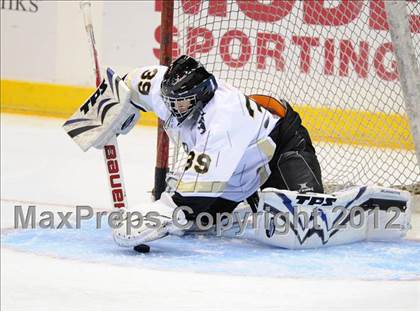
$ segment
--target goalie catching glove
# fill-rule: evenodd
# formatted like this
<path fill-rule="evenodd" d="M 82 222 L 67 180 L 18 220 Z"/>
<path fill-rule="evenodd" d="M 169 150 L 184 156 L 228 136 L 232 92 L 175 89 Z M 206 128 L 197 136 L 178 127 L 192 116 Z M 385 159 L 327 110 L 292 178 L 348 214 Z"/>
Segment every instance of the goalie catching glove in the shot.
<path fill-rule="evenodd" d="M 107 70 L 107 76 L 95 91 L 78 110 L 74 113 L 70 119 L 65 122 L 63 126 L 68 135 L 78 144 L 83 151 L 87 151 L 91 146 L 100 149 L 112 138 L 116 135 L 128 133 L 133 127 L 140 117 L 139 110 L 131 101 L 131 93 L 130 89 L 120 77 L 109 67 Z"/>

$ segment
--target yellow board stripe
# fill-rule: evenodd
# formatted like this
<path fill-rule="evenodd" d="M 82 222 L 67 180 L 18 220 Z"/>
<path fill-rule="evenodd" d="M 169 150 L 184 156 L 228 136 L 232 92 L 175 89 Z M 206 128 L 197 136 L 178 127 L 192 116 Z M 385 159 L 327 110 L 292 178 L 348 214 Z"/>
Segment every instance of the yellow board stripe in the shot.
<path fill-rule="evenodd" d="M 300 113 L 304 124 L 309 131 L 313 140 L 326 142 L 397 149 L 415 150 L 407 117 L 396 114 L 390 114 L 361 111 L 294 105 L 295 109 Z M 18 113 L 66 118 L 72 115 L 83 102 L 93 92 L 94 88 L 72 86 L 8 80 L 0 80 L 0 94 L 1 112 Z M 142 113 L 140 124 L 156 126 L 157 120 L 153 113 Z"/>
<path fill-rule="evenodd" d="M 62 85 L 43 83 L 26 82 L 22 81 L 0 80 L 0 94 L 1 112 L 15 113 L 44 116 L 65 118 L 69 118 L 93 92 L 95 88 Z M 145 125 L 156 126 L 157 120 L 153 113 L 142 113 L 140 124 Z"/>
<path fill-rule="evenodd" d="M 326 142 L 366 146 L 395 149 L 414 150 L 414 144 L 410 130 L 408 117 L 397 114 L 389 114 L 374 112 L 348 110 L 332 108 L 327 108 L 303 106 L 294 106 L 295 110 L 302 116 L 303 123 L 310 133 L 313 140 Z"/>

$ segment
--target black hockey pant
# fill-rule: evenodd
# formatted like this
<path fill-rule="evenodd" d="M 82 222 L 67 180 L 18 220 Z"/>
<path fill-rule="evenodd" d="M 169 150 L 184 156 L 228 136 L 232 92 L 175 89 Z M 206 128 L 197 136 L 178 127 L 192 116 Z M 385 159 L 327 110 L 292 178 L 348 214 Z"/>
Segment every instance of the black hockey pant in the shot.
<path fill-rule="evenodd" d="M 269 164 L 271 173 L 267 181 L 262 185 L 262 189 L 270 187 L 302 192 L 314 192 L 323 193 L 323 187 L 320 166 L 308 132 L 301 122 L 299 114 L 294 111 L 290 105 L 286 103 L 287 105 L 287 111 L 286 116 L 277 123 L 270 136 L 277 145 L 274 155 Z"/>

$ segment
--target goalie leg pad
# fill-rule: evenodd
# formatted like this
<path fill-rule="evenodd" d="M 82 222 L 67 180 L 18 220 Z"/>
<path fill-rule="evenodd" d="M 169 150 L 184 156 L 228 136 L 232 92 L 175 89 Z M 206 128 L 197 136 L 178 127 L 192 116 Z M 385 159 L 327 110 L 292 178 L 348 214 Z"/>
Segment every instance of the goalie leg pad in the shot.
<path fill-rule="evenodd" d="M 312 193 L 308 194 L 303 194 L 296 192 L 271 188 L 264 190 L 261 194 L 258 208 L 259 216 L 257 222 L 256 239 L 264 243 L 283 248 L 297 249 L 312 248 L 350 243 L 366 240 L 371 241 L 386 241 L 399 240 L 405 236 L 410 227 L 410 219 L 411 213 L 410 196 L 409 192 L 373 186 L 366 187 L 355 187 L 329 195 Z"/>

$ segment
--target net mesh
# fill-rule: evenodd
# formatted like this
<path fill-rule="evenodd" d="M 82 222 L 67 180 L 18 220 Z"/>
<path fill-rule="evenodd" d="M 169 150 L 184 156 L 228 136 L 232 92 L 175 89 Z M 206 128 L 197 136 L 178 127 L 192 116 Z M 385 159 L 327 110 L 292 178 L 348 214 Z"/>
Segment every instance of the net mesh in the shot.
<path fill-rule="evenodd" d="M 403 187 L 415 193 L 419 192 L 420 174 L 398 77 L 391 38 L 388 29 L 383 1 L 230 1 L 218 0 L 214 1 L 175 1 L 173 58 L 185 53 L 195 57 L 213 74 L 240 89 L 246 94 L 263 94 L 285 99 L 299 112 L 314 141 L 327 192 L 351 185 L 372 183 L 385 186 Z M 417 60 L 420 55 L 420 3 L 408 2 L 409 18 Z M 172 137 L 170 152 L 170 170 L 176 174 L 184 167 L 185 155 L 176 138 Z"/>

